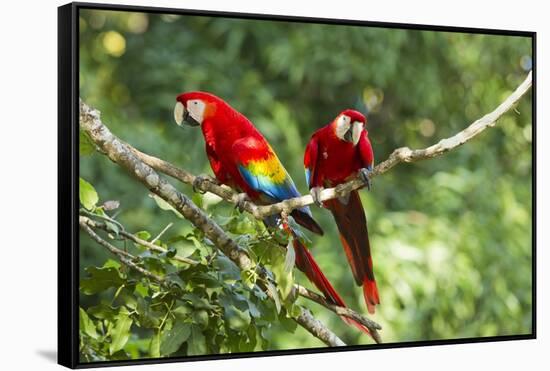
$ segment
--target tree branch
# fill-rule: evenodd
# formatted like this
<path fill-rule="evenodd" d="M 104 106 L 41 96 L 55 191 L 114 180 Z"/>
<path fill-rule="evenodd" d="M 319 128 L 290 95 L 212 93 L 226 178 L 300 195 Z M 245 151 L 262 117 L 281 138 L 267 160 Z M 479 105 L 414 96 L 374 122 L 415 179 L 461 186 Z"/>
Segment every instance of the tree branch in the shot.
<path fill-rule="evenodd" d="M 186 184 L 192 185 L 197 189 L 203 192 L 210 192 L 235 205 L 239 202 L 238 193 L 226 185 L 221 185 L 214 179 L 205 175 L 198 177 L 183 169 L 179 168 L 172 164 L 166 161 L 142 152 L 128 144 L 125 143 L 132 152 L 142 161 L 154 169 Z M 259 211 L 259 207 L 252 202 L 248 201 L 244 201 L 242 205 L 244 209 L 258 219 L 263 219 L 264 215 Z"/>
<path fill-rule="evenodd" d="M 317 319 L 313 317 L 311 313 L 306 309 L 302 309 L 301 314 L 295 318 L 296 322 L 303 327 L 314 336 L 322 340 L 326 345 L 331 346 L 347 346 L 344 342 L 333 333 Z"/>
<path fill-rule="evenodd" d="M 80 100 L 80 126 L 99 149 L 103 153 L 113 161 L 126 170 L 153 193 L 160 197 L 170 204 L 204 233 L 207 238 L 242 270 L 255 269 L 255 265 L 244 250 L 239 247 L 237 243 L 228 236 L 219 225 L 212 220 L 186 196 L 180 192 L 154 171 L 152 167 L 141 160 L 129 146 L 113 135 L 110 131 L 101 121 L 99 112 L 91 108 Z M 329 346 L 340 346 L 344 344 L 339 338 L 302 307 L 301 313 L 293 319 L 308 331 Z M 80 225 L 87 231 L 94 233 L 86 224 Z M 269 292 L 268 296 L 272 298 Z"/>
<path fill-rule="evenodd" d="M 510 96 L 509 96 L 493 111 L 472 123 L 468 127 L 451 137 L 442 139 L 438 143 L 423 149 L 411 149 L 407 147 L 402 147 L 394 150 L 387 159 L 376 166 L 369 177 L 371 179 L 376 176 L 383 174 L 398 164 L 404 162 L 408 163 L 437 157 L 458 147 L 469 141 L 489 127 L 494 126 L 499 118 L 511 109 L 529 90 L 532 84 L 532 72 L 530 72 L 525 79 Z M 188 184 L 192 184 L 195 188 L 205 192 L 210 192 L 233 204 L 237 204 L 237 193 L 227 186 L 218 184 L 214 179 L 202 176 L 198 177 L 165 161 L 144 153 L 128 145 L 131 151 L 142 161 L 156 170 Z M 283 212 L 289 213 L 295 209 L 310 205 L 314 203 L 311 195 L 306 195 L 290 199 L 271 205 L 257 205 L 248 201 L 243 204 L 245 210 L 258 219 Z M 360 179 L 354 179 L 333 188 L 324 189 L 321 193 L 321 202 L 336 198 L 345 196 L 354 190 L 364 187 L 365 183 Z"/>

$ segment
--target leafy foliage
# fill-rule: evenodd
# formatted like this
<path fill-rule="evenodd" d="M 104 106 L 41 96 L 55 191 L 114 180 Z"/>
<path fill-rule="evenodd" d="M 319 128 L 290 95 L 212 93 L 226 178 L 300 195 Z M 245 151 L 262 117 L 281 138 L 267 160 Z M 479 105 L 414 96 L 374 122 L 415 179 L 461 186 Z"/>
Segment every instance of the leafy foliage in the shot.
<path fill-rule="evenodd" d="M 119 12 L 81 11 L 80 76 L 82 99 L 99 109 L 112 131 L 134 146 L 197 173 L 211 173 L 200 132 L 173 126 L 172 109 L 177 93 L 203 89 L 219 95 L 252 120 L 266 136 L 302 192 L 307 192 L 303 178 L 302 155 L 310 134 L 345 108 L 357 108 L 368 115 L 368 129 L 377 160 L 383 160 L 396 146 L 424 147 L 456 132 L 492 109 L 520 83 L 531 66 L 532 45 L 528 38 L 349 26 L 309 24 Z M 370 193 L 361 192 L 367 214 L 376 275 L 382 302 L 374 319 L 382 324 L 385 342 L 531 333 L 532 147 L 531 94 L 493 128 L 459 149 L 435 160 L 400 166 L 376 180 Z M 289 283 L 309 284 L 300 272 L 288 273 L 284 237 L 268 234 L 260 224 L 208 194 L 192 199 L 210 214 L 259 262 L 265 264 L 281 285 L 264 284 L 278 301 L 267 301 L 253 272 L 239 273 L 227 258 L 214 253 L 209 241 L 185 221 L 147 197 L 143 188 L 103 156 L 93 155 L 93 147 L 81 136 L 81 176 L 94 184 L 105 200 L 120 200 L 120 208 L 112 212 L 89 193 L 82 204 L 89 211 L 101 216 L 117 213 L 116 220 L 149 241 L 170 223 L 174 225 L 156 243 L 167 247 L 169 254 L 152 253 L 130 243 L 126 248 L 140 255 L 140 264 L 167 279 L 171 285 L 165 288 L 107 260 L 113 258 L 85 235 L 81 235 L 81 285 L 114 269 L 122 284 L 81 296 L 81 349 L 83 360 L 147 357 L 265 349 L 285 349 L 323 345 L 288 318 L 287 313 L 297 310 Z M 361 290 L 355 286 L 332 219 L 326 211 L 311 209 L 326 232 L 324 237 L 312 237 L 312 250 L 318 262 L 349 306 L 365 311 Z M 331 313 L 311 306 L 317 317 L 349 344 L 366 344 L 370 341 Z M 126 343 L 116 351 L 126 337 L 112 333 L 126 313 L 131 322 Z M 194 257 L 200 264 L 189 266 L 173 261 L 171 254 Z M 111 221 L 111 236 L 116 239 L 118 225 Z"/>
<path fill-rule="evenodd" d="M 165 249 L 166 253 L 154 252 L 137 243 L 123 247 L 138 258 L 140 267 L 163 277 L 163 282 L 156 282 L 110 258 L 102 267 L 89 266 L 85 268 L 86 275 L 80 280 L 80 293 L 86 296 L 101 296 L 100 300 L 93 305 L 80 309 L 81 361 L 193 355 L 226 352 L 244 352 L 269 349 L 269 334 L 274 326 L 293 333 L 297 325 L 288 317 L 299 310 L 289 293 L 293 283 L 292 270 L 285 266 L 285 246 L 273 242 L 270 234 L 257 222 L 235 212 L 233 216 L 223 217 L 218 220 L 253 258 L 272 270 L 267 272 L 272 280 L 263 282 L 270 285 L 277 300 L 271 301 L 257 283 L 258 277 L 255 271 L 242 272 L 230 259 L 215 249 L 198 229 L 184 235 L 173 235 L 164 240 L 155 238 L 147 231 L 140 231 L 135 234 L 138 238 L 152 242 Z M 119 224 L 99 207 L 87 214 L 101 222 L 110 220 L 111 227 Z M 97 194 L 91 184 L 81 179 L 86 191 L 81 193 L 82 205 L 90 199 L 88 193 Z M 175 256 L 185 256 L 196 261 L 196 265 L 183 263 L 174 259 Z M 117 226 L 109 238 L 115 243 L 121 227 Z M 165 203 L 158 202 L 159 209 L 170 210 Z M 276 289 L 273 283 L 277 278 L 281 283 Z"/>

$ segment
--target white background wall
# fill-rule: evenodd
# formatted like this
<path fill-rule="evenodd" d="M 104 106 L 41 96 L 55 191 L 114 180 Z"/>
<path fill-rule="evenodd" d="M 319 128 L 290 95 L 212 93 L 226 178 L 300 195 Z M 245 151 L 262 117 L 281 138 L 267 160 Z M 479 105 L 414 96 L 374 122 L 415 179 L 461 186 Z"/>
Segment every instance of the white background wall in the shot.
<path fill-rule="evenodd" d="M 64 2 L 51 0 L 33 1 L 16 1 L 2 2 L 1 23 L 0 91 L 2 96 L 0 107 L 0 196 L 0 368 L 4 370 L 45 370 L 61 368 L 55 364 L 56 334 L 56 157 L 57 9 Z M 546 122 L 548 118 L 548 68 L 550 44 L 549 13 L 544 10 L 545 1 L 482 1 L 478 0 L 432 1 L 371 1 L 361 0 L 316 1 L 314 6 L 299 0 L 255 1 L 237 0 L 167 1 L 119 1 L 129 4 L 230 11 L 444 25 L 538 31 L 538 113 L 537 117 L 538 173 L 538 340 L 322 354 L 131 367 L 143 371 L 151 369 L 224 370 L 228 368 L 270 370 L 352 370 L 393 370 L 399 368 L 431 370 L 522 370 L 533 365 L 535 370 L 549 367 L 550 338 L 548 321 L 549 275 L 546 269 L 549 219 L 548 173 L 545 168 L 550 160 L 545 145 L 550 138 Z"/>

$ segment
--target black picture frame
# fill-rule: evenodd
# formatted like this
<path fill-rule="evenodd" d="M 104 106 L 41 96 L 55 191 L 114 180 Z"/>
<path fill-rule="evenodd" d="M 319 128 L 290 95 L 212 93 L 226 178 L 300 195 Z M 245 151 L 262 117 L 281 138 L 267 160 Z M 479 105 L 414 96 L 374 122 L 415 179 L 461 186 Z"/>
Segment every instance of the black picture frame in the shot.
<path fill-rule="evenodd" d="M 80 368 L 209 360 L 331 352 L 471 343 L 536 339 L 536 193 L 536 32 L 414 24 L 396 23 L 259 14 L 225 12 L 139 6 L 119 5 L 75 2 L 58 7 L 58 363 L 69 368 Z M 79 362 L 78 329 L 79 325 L 78 308 L 79 265 L 78 191 L 79 157 L 78 147 L 79 93 L 79 33 L 78 14 L 81 9 L 132 11 L 173 14 L 261 20 L 276 20 L 292 22 L 366 26 L 402 29 L 439 31 L 529 37 L 532 41 L 533 100 L 532 183 L 532 203 L 533 207 L 532 220 L 532 334 L 501 336 L 364 345 L 348 346 L 341 348 L 315 348 L 228 354 L 218 354 L 197 356 L 86 363 Z"/>

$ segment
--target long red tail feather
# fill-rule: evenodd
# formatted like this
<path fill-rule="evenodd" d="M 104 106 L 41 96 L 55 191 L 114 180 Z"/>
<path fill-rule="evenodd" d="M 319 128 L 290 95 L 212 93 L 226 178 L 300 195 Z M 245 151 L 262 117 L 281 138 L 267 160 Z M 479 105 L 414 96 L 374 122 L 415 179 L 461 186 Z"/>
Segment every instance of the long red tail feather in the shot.
<path fill-rule="evenodd" d="M 325 202 L 325 206 L 331 211 L 336 222 L 340 234 L 340 238 L 353 273 L 356 283 L 363 286 L 365 301 L 369 313 L 374 314 L 375 310 L 375 305 L 380 304 L 379 296 L 374 274 L 366 218 L 359 195 L 358 191 L 352 191 L 346 200 L 333 199 Z"/>

